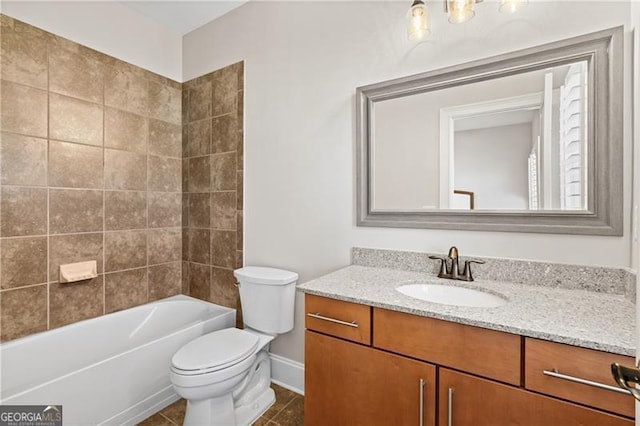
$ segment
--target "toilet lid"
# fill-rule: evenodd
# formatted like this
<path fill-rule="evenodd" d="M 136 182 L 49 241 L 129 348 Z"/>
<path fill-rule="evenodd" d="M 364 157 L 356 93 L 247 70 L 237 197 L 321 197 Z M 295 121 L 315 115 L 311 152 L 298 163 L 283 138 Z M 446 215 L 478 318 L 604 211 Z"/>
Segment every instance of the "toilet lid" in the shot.
<path fill-rule="evenodd" d="M 285 270 L 267 267 L 250 266 L 246 266 L 235 270 L 234 275 L 240 282 L 244 281 L 253 283 L 269 285 L 285 285 L 293 283 L 297 281 L 299 277 L 297 273 Z"/>
<path fill-rule="evenodd" d="M 172 364 L 174 368 L 185 371 L 212 370 L 224 368 L 237 363 L 243 360 L 255 352 L 259 340 L 258 336 L 236 328 L 229 328 L 206 334 L 188 343 L 175 353 L 172 359 Z"/>

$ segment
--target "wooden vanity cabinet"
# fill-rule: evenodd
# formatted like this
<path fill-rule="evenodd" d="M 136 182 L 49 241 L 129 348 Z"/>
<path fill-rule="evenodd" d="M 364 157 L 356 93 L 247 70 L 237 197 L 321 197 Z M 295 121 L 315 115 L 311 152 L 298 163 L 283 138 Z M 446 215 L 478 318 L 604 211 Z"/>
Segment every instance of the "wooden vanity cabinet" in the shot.
<path fill-rule="evenodd" d="M 434 365 L 371 348 L 371 308 L 367 306 L 310 295 L 306 295 L 305 302 L 306 315 L 305 350 L 305 424 L 309 426 L 396 425 L 413 425 L 436 426 L 436 369 Z"/>
<path fill-rule="evenodd" d="M 610 383 L 606 366 L 615 361 L 633 365 L 632 358 L 521 337 L 517 335 L 320 297 L 306 294 L 305 375 L 305 424 L 312 426 L 338 425 L 502 426 L 633 426 L 633 398 L 610 390 L 588 389 L 586 385 L 559 382 L 539 373 L 547 368 L 583 376 L 591 380 Z"/>

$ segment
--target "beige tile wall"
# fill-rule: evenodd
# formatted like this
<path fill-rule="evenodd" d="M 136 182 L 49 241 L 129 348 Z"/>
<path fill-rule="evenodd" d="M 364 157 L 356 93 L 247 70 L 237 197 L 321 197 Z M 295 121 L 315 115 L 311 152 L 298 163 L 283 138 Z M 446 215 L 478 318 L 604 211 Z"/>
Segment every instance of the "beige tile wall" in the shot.
<path fill-rule="evenodd" d="M 182 246 L 182 161 L 182 134 L 182 88 L 180 84 L 7 17 L 1 16 L 0 119 L 0 340 L 5 341 L 140 304 L 181 292 Z M 194 147 L 194 178 L 211 166 L 213 187 L 223 192 L 236 188 L 236 153 L 198 158 Z M 194 93 L 194 109 L 194 117 L 221 116 L 230 102 L 235 105 L 238 82 L 231 86 Z M 212 209 L 225 218 L 220 237 L 216 237 L 215 264 L 227 268 L 234 267 L 235 251 L 226 247 L 236 241 L 229 207 Z M 97 259 L 99 276 L 95 279 L 74 284 L 58 284 L 59 264 Z M 208 193 L 207 179 L 193 179 L 193 188 Z M 196 102 L 198 95 L 217 100 L 215 105 Z M 199 239 L 194 239 L 194 255 L 197 260 L 198 246 L 206 236 L 198 234 Z M 194 266 L 194 288 L 203 287 Z M 207 267 L 202 279 L 211 275 L 206 261 Z M 207 219 L 201 218 L 203 224 L 210 230 Z M 215 153 L 233 150 L 216 148 Z M 225 197 L 225 207 L 232 201 Z"/>
<path fill-rule="evenodd" d="M 242 266 L 242 222 L 243 200 L 242 196 L 243 142 L 243 106 L 244 64 L 239 62 L 183 84 L 183 188 L 183 287 L 191 296 L 239 309 L 239 299 L 232 270 Z"/>

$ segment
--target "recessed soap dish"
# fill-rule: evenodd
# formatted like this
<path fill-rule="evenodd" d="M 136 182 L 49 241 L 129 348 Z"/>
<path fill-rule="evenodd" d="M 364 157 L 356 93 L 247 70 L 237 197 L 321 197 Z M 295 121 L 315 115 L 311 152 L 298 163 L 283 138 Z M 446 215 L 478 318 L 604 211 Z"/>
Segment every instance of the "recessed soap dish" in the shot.
<path fill-rule="evenodd" d="M 97 262 L 93 260 L 91 261 L 87 261 L 68 264 L 60 265 L 60 270 L 59 283 L 69 283 L 91 279 L 97 277 Z"/>

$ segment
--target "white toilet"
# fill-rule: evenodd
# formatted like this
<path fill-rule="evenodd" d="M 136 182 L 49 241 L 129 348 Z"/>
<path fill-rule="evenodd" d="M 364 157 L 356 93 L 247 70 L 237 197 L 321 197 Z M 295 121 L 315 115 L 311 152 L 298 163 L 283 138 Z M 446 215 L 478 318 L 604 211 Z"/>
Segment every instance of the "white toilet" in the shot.
<path fill-rule="evenodd" d="M 170 378 L 174 388 L 179 395 L 188 401 L 184 426 L 237 425 L 249 425 L 262 415 L 275 401 L 275 392 L 270 388 L 271 372 L 268 350 L 270 342 L 279 334 L 285 333 L 293 329 L 295 292 L 298 273 L 266 267 L 244 267 L 233 272 L 238 281 L 245 329 L 230 328 L 217 331 L 204 335 L 188 343 L 176 352 L 172 359 Z"/>

